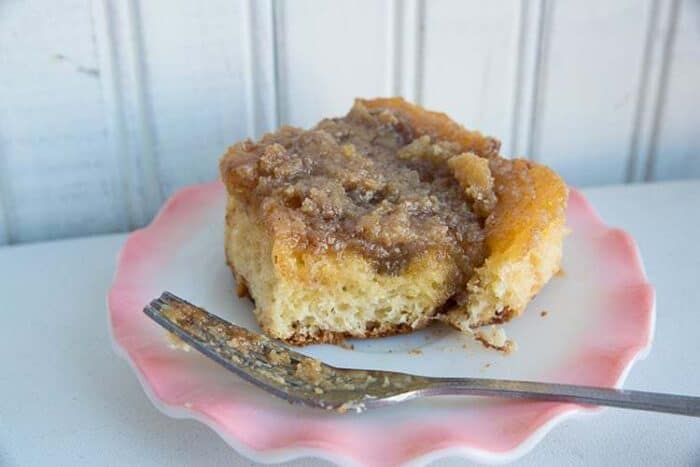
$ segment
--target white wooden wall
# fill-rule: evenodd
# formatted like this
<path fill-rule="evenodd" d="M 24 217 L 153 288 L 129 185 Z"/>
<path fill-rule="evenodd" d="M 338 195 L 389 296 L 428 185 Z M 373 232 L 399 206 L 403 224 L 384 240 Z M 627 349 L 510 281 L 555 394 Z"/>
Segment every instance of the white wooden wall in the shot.
<path fill-rule="evenodd" d="M 127 230 L 146 224 L 164 199 L 181 186 L 215 178 L 218 158 L 227 145 L 247 136 L 257 136 L 284 123 L 308 127 L 323 116 L 344 114 L 355 96 L 399 95 L 448 113 L 466 125 L 501 138 L 505 154 L 527 156 L 555 167 L 571 184 L 586 185 L 700 177 L 700 0 L 389 0 L 385 1 L 279 0 L 1 0 L 0 5 L 0 244 Z"/>

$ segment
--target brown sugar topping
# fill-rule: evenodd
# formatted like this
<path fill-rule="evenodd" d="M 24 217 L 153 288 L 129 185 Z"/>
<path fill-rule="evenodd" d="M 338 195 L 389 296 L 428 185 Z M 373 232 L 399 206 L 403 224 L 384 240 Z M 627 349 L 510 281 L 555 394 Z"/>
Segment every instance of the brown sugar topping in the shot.
<path fill-rule="evenodd" d="M 277 235 L 294 242 L 294 249 L 322 252 L 353 250 L 363 255 L 382 273 L 397 274 L 416 256 L 429 249 L 440 252 L 457 263 L 463 283 L 488 255 L 484 243 L 486 218 L 495 204 L 494 183 L 489 171 L 490 154 L 465 153 L 458 144 L 427 135 L 418 136 L 400 109 L 368 108 L 358 101 L 346 117 L 326 119 L 308 131 L 286 126 L 256 142 L 246 141 L 232 146 L 221 163 L 222 173 L 229 190 L 247 201 L 248 208 L 257 210 L 266 226 Z"/>

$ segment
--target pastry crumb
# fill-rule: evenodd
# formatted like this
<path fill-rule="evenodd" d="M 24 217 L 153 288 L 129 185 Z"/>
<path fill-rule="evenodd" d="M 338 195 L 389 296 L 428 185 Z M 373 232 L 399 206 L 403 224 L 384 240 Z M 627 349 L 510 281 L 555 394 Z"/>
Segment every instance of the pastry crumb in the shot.
<path fill-rule="evenodd" d="M 546 318 L 549 314 L 550 313 L 546 310 L 542 310 L 540 313 L 540 315 L 542 318 Z"/>
<path fill-rule="evenodd" d="M 166 331 L 166 337 L 168 344 L 171 349 L 180 350 L 187 352 L 191 350 L 190 346 L 173 333 Z"/>
<path fill-rule="evenodd" d="M 506 355 L 510 354 L 516 350 L 516 346 L 515 342 L 507 338 L 505 331 L 500 327 L 494 326 L 484 330 L 480 330 L 474 334 L 475 339 L 484 345 L 484 347 L 498 350 Z"/>
<path fill-rule="evenodd" d="M 315 384 L 322 380 L 323 376 L 323 371 L 321 362 L 318 360 L 310 358 L 303 360 L 296 365 L 295 375 L 300 378 Z"/>
<path fill-rule="evenodd" d="M 271 364 L 283 366 L 291 364 L 291 360 L 288 353 L 284 352 L 278 352 L 273 349 L 268 352 L 267 356 Z"/>
<path fill-rule="evenodd" d="M 422 355 L 423 353 L 423 351 L 422 350 L 418 348 L 410 349 L 408 353 L 411 355 Z"/>

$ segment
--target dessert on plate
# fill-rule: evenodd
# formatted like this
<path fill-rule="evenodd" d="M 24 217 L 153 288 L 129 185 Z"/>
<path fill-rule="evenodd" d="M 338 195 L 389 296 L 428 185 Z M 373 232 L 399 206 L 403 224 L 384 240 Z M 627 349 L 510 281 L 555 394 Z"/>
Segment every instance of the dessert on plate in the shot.
<path fill-rule="evenodd" d="M 502 158 L 497 140 L 462 127 L 443 114 L 425 110 L 398 98 L 368 100 L 358 99 L 345 117 L 324 119 L 309 131 L 286 126 L 255 141 L 245 140 L 230 147 L 220 161 L 220 171 L 228 193 L 225 242 L 226 259 L 236 279 L 239 295 L 248 295 L 255 301 L 255 314 L 265 334 L 293 344 L 337 343 L 348 337 L 365 338 L 412 332 L 438 319 L 474 336 L 485 344 L 508 352 L 513 346 L 500 329 L 487 326 L 503 323 L 522 313 L 529 301 L 560 267 L 567 189 L 562 179 L 547 167 L 527 160 Z"/>

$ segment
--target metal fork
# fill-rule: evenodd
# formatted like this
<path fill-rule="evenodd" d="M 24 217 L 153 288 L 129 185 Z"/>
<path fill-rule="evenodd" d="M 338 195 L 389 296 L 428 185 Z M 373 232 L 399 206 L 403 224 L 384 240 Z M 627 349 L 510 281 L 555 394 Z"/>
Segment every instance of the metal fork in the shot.
<path fill-rule="evenodd" d="M 291 403 L 341 412 L 361 412 L 367 409 L 391 405 L 408 400 L 431 396 L 452 395 L 491 396 L 512 399 L 571 402 L 678 414 L 699 417 L 700 413 L 700 397 L 562 384 L 473 378 L 445 378 L 429 377 L 386 371 L 336 368 L 293 351 L 281 343 L 228 322 L 166 291 L 143 310 L 147 315 L 187 344 L 236 374 L 266 391 Z"/>

